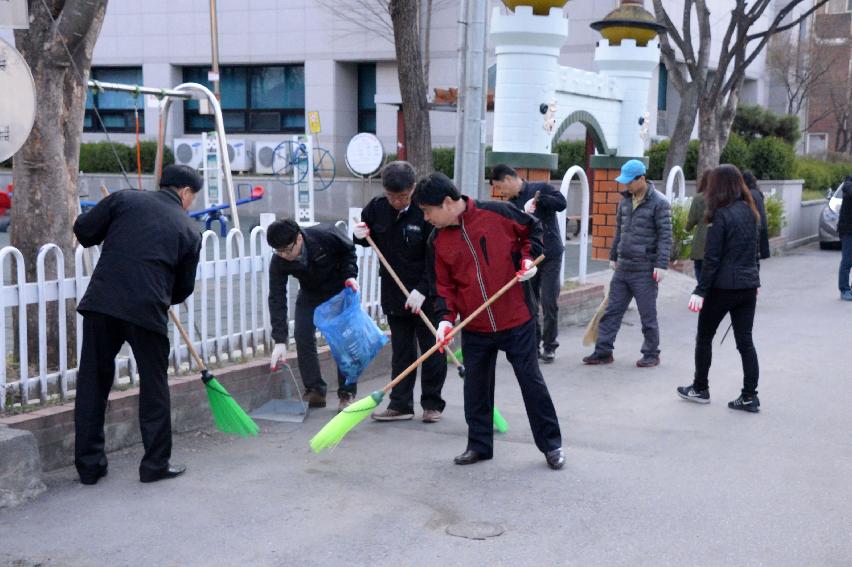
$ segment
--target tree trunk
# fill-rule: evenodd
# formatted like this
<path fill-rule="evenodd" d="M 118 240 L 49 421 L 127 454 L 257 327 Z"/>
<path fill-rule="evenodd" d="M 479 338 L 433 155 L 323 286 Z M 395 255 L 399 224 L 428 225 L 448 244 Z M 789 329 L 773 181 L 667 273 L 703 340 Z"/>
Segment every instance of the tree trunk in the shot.
<path fill-rule="evenodd" d="M 699 151 L 696 175 L 696 179 L 700 179 L 704 171 L 717 167 L 719 164 L 722 147 L 720 141 L 720 123 L 718 114 L 714 109 L 708 108 L 702 105 L 699 109 Z"/>
<path fill-rule="evenodd" d="M 77 215 L 78 205 L 77 183 L 80 142 L 83 126 L 88 77 L 93 49 L 105 14 L 107 0 L 53 0 L 51 7 L 55 25 L 40 1 L 30 1 L 30 30 L 15 31 L 16 45 L 30 66 L 34 78 L 37 98 L 37 109 L 32 134 L 13 160 L 14 202 L 11 212 L 11 244 L 21 251 L 25 260 L 27 281 L 36 281 L 36 257 L 41 246 L 48 243 L 56 243 L 65 257 L 65 277 L 74 275 L 73 223 Z M 48 361 L 55 361 L 58 353 L 58 328 L 56 302 L 48 312 Z M 38 321 L 33 307 L 28 317 L 28 338 L 31 348 L 38 337 Z M 68 340 L 74 352 L 74 314 L 72 310 L 68 314 Z M 55 261 L 51 254 L 46 263 L 46 279 L 57 278 Z M 31 361 L 38 352 L 30 348 Z"/>
<path fill-rule="evenodd" d="M 420 48 L 418 24 L 419 4 L 418 0 L 390 0 L 389 9 L 394 30 L 395 47 L 405 129 L 405 143 L 408 160 L 414 168 L 418 175 L 426 175 L 432 173 L 433 167 L 429 110 L 426 94 L 427 86 L 424 79 L 422 55 Z"/>
<path fill-rule="evenodd" d="M 681 103 L 671 138 L 665 164 L 664 172 L 662 181 L 666 181 L 671 169 L 676 166 L 684 167 L 689 142 L 695 125 L 698 102 L 699 85 L 694 81 L 688 84 L 681 96 Z"/>

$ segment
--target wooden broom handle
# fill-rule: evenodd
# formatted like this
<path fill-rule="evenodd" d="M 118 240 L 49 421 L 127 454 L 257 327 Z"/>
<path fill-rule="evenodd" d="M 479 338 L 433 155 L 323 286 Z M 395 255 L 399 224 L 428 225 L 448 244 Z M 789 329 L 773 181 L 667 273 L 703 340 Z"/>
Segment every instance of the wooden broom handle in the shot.
<path fill-rule="evenodd" d="M 193 344 L 186 331 L 180 322 L 177 316 L 171 308 L 168 309 L 170 317 L 184 340 L 191 355 L 201 370 L 206 370 L 206 367 L 203 361 L 195 349 Z M 179 346 L 175 347 L 179 349 Z"/>
<path fill-rule="evenodd" d="M 498 299 L 519 281 L 519 276 L 517 274 L 490 298 L 460 323 L 451 330 L 445 339 L 451 339 L 468 324 Z M 424 353 L 415 361 L 382 389 L 385 393 L 389 393 L 391 389 L 413 371 L 436 351 L 444 346 L 440 343 L 436 343 L 434 346 Z M 545 255 L 541 255 L 534 260 L 532 265 L 536 266 L 545 259 Z"/>
<path fill-rule="evenodd" d="M 365 238 L 378 256 L 382 264 L 405 295 L 408 296 L 409 292 L 404 284 L 399 278 L 373 240 L 369 234 Z M 432 323 L 421 309 L 418 313 L 425 326 L 432 332 L 433 336 L 437 336 L 437 331 Z M 451 350 L 448 353 L 453 363 L 460 368 L 462 364 Z"/>

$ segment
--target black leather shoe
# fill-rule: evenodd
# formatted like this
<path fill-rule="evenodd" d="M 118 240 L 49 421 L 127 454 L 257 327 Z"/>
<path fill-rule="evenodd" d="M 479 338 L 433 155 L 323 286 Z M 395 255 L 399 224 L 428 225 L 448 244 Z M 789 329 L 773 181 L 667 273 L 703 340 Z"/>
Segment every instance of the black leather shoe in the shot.
<path fill-rule="evenodd" d="M 557 470 L 562 468 L 565 462 L 564 454 L 562 448 L 557 449 L 553 450 L 546 453 L 546 459 L 548 466 L 552 469 Z"/>
<path fill-rule="evenodd" d="M 80 476 L 80 482 L 85 485 L 93 485 L 97 483 L 101 478 L 107 476 L 108 471 L 107 467 L 105 467 L 94 475 Z"/>
<path fill-rule="evenodd" d="M 583 358 L 582 362 L 587 365 L 600 365 L 613 363 L 614 359 L 612 354 L 605 355 L 599 354 L 595 352 L 588 356 Z"/>
<path fill-rule="evenodd" d="M 645 355 L 636 362 L 636 366 L 642 368 L 649 368 L 659 366 L 660 360 L 658 356 Z"/>
<path fill-rule="evenodd" d="M 491 456 L 487 456 L 471 450 L 466 450 L 465 452 L 458 456 L 454 458 L 454 463 L 458 465 L 466 465 L 473 464 L 480 461 L 484 460 L 488 460 L 492 458 Z"/>
<path fill-rule="evenodd" d="M 149 483 L 167 479 L 175 478 L 182 475 L 186 472 L 186 465 L 169 465 L 168 469 L 155 473 L 140 474 L 140 481 L 144 483 Z"/>

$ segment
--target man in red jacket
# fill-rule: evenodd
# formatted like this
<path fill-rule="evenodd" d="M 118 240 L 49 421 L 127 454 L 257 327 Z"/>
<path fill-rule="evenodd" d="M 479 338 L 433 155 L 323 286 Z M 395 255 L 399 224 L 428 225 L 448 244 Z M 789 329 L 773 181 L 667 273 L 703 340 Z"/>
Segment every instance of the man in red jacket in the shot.
<path fill-rule="evenodd" d="M 414 196 L 425 217 L 435 228 L 429 241 L 433 255 L 437 296 L 436 307 L 442 319 L 438 328 L 438 341 L 442 343 L 459 315 L 464 319 L 519 273 L 523 282 L 531 279 L 537 271 L 531 258 L 541 250 L 541 224 L 536 218 L 506 203 L 480 202 L 461 196 L 449 178 L 439 172 L 418 181 Z M 536 329 L 530 304 L 525 296 L 524 284 L 514 286 L 466 326 L 461 335 L 466 372 L 464 391 L 465 418 L 469 428 L 467 449 L 453 461 L 461 466 L 493 458 L 493 415 L 496 359 L 500 350 L 505 352 L 519 383 L 536 445 L 545 455 L 547 463 L 552 469 L 560 469 L 564 464 L 560 430 L 555 410 L 538 364 Z"/>

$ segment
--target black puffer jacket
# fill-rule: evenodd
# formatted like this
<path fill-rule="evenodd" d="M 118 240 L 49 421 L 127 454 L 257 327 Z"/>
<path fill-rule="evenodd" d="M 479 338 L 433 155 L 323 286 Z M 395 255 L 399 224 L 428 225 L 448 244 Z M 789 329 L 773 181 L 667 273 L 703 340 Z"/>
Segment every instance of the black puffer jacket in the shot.
<path fill-rule="evenodd" d="M 755 218 L 752 210 L 741 197 L 729 206 L 716 210 L 711 224 L 709 225 L 701 274 L 701 279 L 693 293 L 705 298 L 712 288 L 727 289 L 752 289 L 760 287 L 758 253 L 759 222 Z"/>
<path fill-rule="evenodd" d="M 849 176 L 843 184 L 841 193 L 843 198 L 838 221 L 837 231 L 840 236 L 845 236 L 852 235 L 852 176 Z"/>
<path fill-rule="evenodd" d="M 618 207 L 616 216 L 617 220 L 616 235 L 611 248 L 610 259 L 618 262 L 618 269 L 628 271 L 652 271 L 655 267 L 667 270 L 672 246 L 672 231 L 671 208 L 664 196 L 655 189 L 653 183 L 649 182 L 645 197 L 634 210 L 631 195 L 628 191 L 622 192 L 623 198 Z"/>
<path fill-rule="evenodd" d="M 759 259 L 768 259 L 771 255 L 768 232 L 768 221 L 765 206 L 765 201 L 763 193 L 758 189 L 749 189 L 752 196 L 761 219 L 759 230 Z"/>

